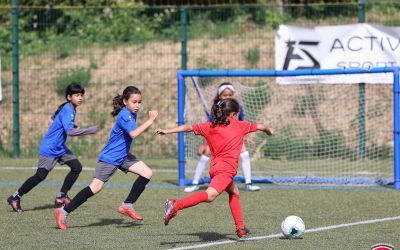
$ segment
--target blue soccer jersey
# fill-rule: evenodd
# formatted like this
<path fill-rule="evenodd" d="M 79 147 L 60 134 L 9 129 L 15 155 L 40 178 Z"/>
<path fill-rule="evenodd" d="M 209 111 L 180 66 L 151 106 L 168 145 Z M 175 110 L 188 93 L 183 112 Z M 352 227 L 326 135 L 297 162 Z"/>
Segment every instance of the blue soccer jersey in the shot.
<path fill-rule="evenodd" d="M 102 161 L 114 165 L 121 165 L 126 158 L 130 150 L 131 145 L 133 140 L 128 134 L 136 128 L 136 114 L 131 112 L 125 107 L 123 107 L 117 116 L 116 121 L 110 135 L 108 142 L 101 152 L 99 158 Z"/>
<path fill-rule="evenodd" d="M 244 116 L 244 111 L 242 106 L 240 106 L 240 108 L 239 117 L 238 117 L 240 121 L 244 121 L 245 115 Z M 212 122 L 212 116 L 211 114 L 207 116 L 207 120 L 208 122 Z"/>
<path fill-rule="evenodd" d="M 74 129 L 74 123 L 76 112 L 71 106 L 69 101 L 67 102 L 56 116 L 46 134 L 41 142 L 39 150 L 40 155 L 47 157 L 53 158 L 61 156 L 66 153 L 68 149 L 65 144 L 67 137 L 67 131 Z"/>

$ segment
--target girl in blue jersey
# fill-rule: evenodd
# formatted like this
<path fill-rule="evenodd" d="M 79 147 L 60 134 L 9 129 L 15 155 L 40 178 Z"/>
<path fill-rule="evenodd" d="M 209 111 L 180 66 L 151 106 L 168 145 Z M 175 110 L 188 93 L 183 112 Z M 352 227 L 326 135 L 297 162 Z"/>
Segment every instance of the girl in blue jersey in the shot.
<path fill-rule="evenodd" d="M 198 151 L 200 158 L 195 170 L 195 173 L 192 181 L 192 185 L 185 188 L 184 191 L 187 192 L 191 192 L 195 191 L 199 189 L 199 182 L 202 173 L 206 165 L 210 158 L 211 154 L 210 150 L 205 140 L 204 139 L 204 143 L 199 147 Z M 245 190 L 250 191 L 257 191 L 261 188 L 252 184 L 251 177 L 251 167 L 249 153 L 246 149 L 245 143 L 243 144 L 240 156 L 242 166 L 242 170 L 244 175 L 245 181 Z M 214 105 L 220 101 L 229 98 L 233 98 L 235 92 L 234 88 L 232 84 L 227 82 L 223 82 L 225 83 L 220 84 L 217 90 L 217 93 L 213 101 Z M 244 113 L 243 108 L 244 107 L 240 106 L 239 120 L 242 121 L 244 120 Z M 248 143 L 255 143 L 250 138 L 246 138 Z M 207 121 L 212 121 L 212 118 L 210 114 Z"/>
<path fill-rule="evenodd" d="M 56 206 L 61 206 L 69 203 L 70 199 L 68 198 L 67 193 L 71 188 L 79 176 L 82 169 L 82 165 L 76 157 L 68 148 L 65 144 L 67 136 L 81 136 L 98 132 L 97 126 L 86 128 L 78 128 L 74 123 L 76 112 L 76 108 L 81 105 L 84 99 L 85 90 L 79 83 L 72 83 L 66 87 L 65 96 L 66 102 L 60 105 L 56 112 L 52 116 L 53 121 L 42 141 L 39 150 L 40 155 L 38 163 L 38 168 L 35 174 L 26 180 L 18 190 L 6 200 L 15 212 L 22 212 L 20 201 L 22 196 L 27 193 L 45 179 L 50 171 L 55 167 L 56 163 L 65 164 L 70 167 L 70 171 L 66 176 L 60 191 L 55 200 Z"/>
<path fill-rule="evenodd" d="M 55 218 L 57 226 L 61 229 L 66 229 L 65 219 L 68 214 L 76 209 L 85 202 L 89 198 L 100 191 L 117 169 L 119 169 L 126 173 L 129 172 L 137 174 L 138 176 L 133 185 L 129 194 L 124 202 L 118 207 L 117 211 L 122 214 L 136 220 L 143 220 L 143 217 L 134 210 L 134 204 L 137 200 L 144 190 L 152 175 L 152 170 L 143 162 L 129 152 L 133 140 L 151 126 L 158 115 L 158 111 L 149 111 L 148 116 L 148 120 L 138 127 L 136 121 L 137 114 L 141 107 L 142 101 L 141 92 L 136 87 L 130 86 L 124 90 L 122 95 L 117 95 L 113 100 L 114 110 L 111 112 L 112 116 L 118 116 L 110 135 L 108 142 L 101 152 L 93 175 L 93 179 L 90 185 L 82 190 L 73 198 L 69 204 L 61 208 L 55 209 Z"/>

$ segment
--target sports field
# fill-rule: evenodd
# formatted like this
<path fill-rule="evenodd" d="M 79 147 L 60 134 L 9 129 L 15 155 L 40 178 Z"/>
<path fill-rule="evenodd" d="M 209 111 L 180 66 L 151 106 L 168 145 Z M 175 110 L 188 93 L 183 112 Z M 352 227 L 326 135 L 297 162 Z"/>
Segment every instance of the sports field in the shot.
<path fill-rule="evenodd" d="M 177 173 L 175 160 L 146 161 L 154 170 L 154 177 L 136 205 L 136 209 L 146 219 L 141 222 L 134 221 L 116 212 L 117 207 L 127 194 L 134 179 L 133 175 L 120 172 L 114 175 L 104 190 L 72 213 L 67 220 L 68 229 L 64 231 L 56 229 L 53 213 L 54 209 L 53 202 L 66 173 L 66 168 L 58 165 L 43 183 L 24 196 L 21 204 L 25 212 L 20 214 L 12 212 L 5 199 L 12 193 L 35 171 L 37 159 L 23 159 L 19 160 L 2 158 L 0 162 L 1 221 L 0 225 L 1 249 L 192 249 L 198 248 L 219 249 L 368 249 L 378 243 L 388 243 L 396 248 L 400 248 L 400 191 L 396 191 L 389 187 L 368 186 L 358 187 L 334 187 L 261 185 L 263 189 L 259 192 L 249 192 L 241 191 L 241 200 L 246 226 L 252 230 L 252 235 L 244 240 L 237 240 L 229 209 L 227 195 L 222 195 L 213 203 L 200 205 L 180 212 L 166 227 L 163 223 L 164 202 L 168 198 L 181 198 L 186 195 L 181 188 L 176 186 Z M 306 223 L 306 232 L 301 239 L 289 240 L 280 238 L 280 223 L 286 216 L 292 214 L 300 216 Z M 81 160 L 85 168 L 69 195 L 74 196 L 79 190 L 90 182 L 95 160 Z"/>

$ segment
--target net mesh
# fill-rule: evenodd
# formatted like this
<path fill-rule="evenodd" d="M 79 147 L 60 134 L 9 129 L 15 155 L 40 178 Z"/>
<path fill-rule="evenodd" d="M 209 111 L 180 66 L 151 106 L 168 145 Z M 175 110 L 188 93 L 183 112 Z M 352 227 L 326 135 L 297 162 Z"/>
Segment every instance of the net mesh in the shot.
<path fill-rule="evenodd" d="M 270 137 L 260 132 L 248 135 L 256 144 L 245 143 L 251 159 L 253 181 L 273 178 L 275 182 L 309 182 L 322 183 L 326 182 L 357 183 L 367 183 L 393 178 L 393 84 L 366 84 L 361 88 L 355 79 L 353 84 L 328 84 L 324 83 L 304 84 L 296 77 L 290 77 L 293 84 L 284 85 L 276 83 L 276 78 L 260 77 L 200 77 L 198 81 L 198 86 L 209 108 L 217 92 L 218 85 L 223 82 L 231 82 L 235 89 L 235 96 L 243 106 L 246 120 L 261 123 L 265 123 L 276 129 L 275 135 Z M 185 113 L 185 123 L 193 124 L 206 121 L 207 117 L 191 78 L 187 77 L 185 81 L 186 88 Z M 187 177 L 191 178 L 199 157 L 197 151 L 204 139 L 187 132 L 185 138 L 186 171 Z M 344 75 L 343 78 L 356 79 L 356 75 Z M 238 166 L 238 175 L 242 175 L 241 166 Z M 208 170 L 202 174 L 208 177 Z M 307 76 L 308 80 L 314 76 Z"/>

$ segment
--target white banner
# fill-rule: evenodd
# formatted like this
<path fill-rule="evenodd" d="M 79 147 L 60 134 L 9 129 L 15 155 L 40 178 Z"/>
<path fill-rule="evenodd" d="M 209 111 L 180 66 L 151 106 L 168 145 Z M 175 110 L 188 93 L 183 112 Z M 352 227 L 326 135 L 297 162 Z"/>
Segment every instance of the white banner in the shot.
<path fill-rule="evenodd" d="M 368 68 L 392 66 L 400 66 L 400 27 L 387 27 L 378 25 L 364 24 L 352 24 L 350 25 L 328 26 L 318 26 L 314 28 L 304 28 L 284 25 L 280 25 L 275 37 L 275 64 L 277 70 L 316 69 L 357 68 Z M 394 83 L 391 74 L 360 74 L 346 77 L 340 76 L 331 76 L 301 77 L 291 78 L 281 77 L 277 79 L 278 83 L 287 83 L 291 84 L 296 83 L 356 83 L 360 82 L 371 83 Z M 306 81 L 299 81 L 303 79 Z"/>

